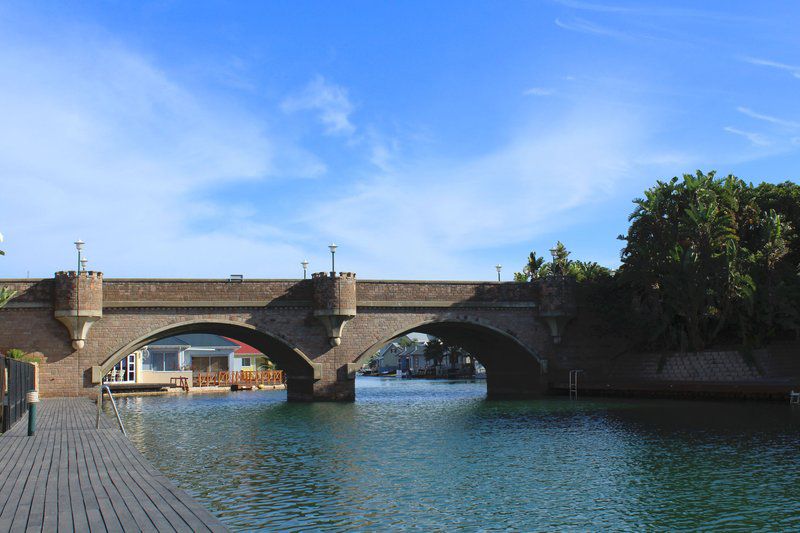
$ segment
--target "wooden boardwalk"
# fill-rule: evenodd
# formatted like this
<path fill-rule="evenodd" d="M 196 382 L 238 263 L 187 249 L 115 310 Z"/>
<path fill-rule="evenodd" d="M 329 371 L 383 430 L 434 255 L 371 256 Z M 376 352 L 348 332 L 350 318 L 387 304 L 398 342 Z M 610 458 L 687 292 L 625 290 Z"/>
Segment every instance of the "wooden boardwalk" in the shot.
<path fill-rule="evenodd" d="M 87 398 L 43 399 L 38 408 L 38 422 L 35 436 L 27 438 L 27 415 L 0 439 L 0 531 L 227 531 L 222 523 L 171 482 L 145 459 L 120 431 L 116 422 L 105 415 L 101 416 L 101 429 L 95 429 L 96 404 Z"/>

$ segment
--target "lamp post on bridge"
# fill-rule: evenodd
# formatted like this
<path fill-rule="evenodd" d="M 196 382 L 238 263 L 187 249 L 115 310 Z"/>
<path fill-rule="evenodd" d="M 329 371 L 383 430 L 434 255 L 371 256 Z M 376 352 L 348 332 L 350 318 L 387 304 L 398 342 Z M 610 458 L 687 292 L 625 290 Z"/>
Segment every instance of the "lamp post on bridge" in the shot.
<path fill-rule="evenodd" d="M 303 268 L 303 279 L 307 279 L 307 271 L 309 263 L 308 260 L 303 260 L 301 263 L 301 264 Z"/>
<path fill-rule="evenodd" d="M 86 271 L 88 260 L 86 257 L 83 257 L 80 261 L 81 267 L 81 271 Z"/>
<path fill-rule="evenodd" d="M 502 266 L 501 264 L 497 264 L 495 267 L 497 272 L 497 281 L 500 282 L 501 280 L 501 274 Z"/>
<path fill-rule="evenodd" d="M 79 238 L 74 244 L 77 250 L 78 266 L 76 273 L 76 291 L 75 320 L 75 331 L 74 338 L 78 340 L 80 328 L 79 324 L 80 314 L 80 276 L 82 261 L 81 253 L 85 243 Z"/>
<path fill-rule="evenodd" d="M 331 275 L 332 278 L 335 278 L 335 253 L 338 246 L 334 243 L 332 243 L 328 246 L 331 253 L 332 264 Z"/>

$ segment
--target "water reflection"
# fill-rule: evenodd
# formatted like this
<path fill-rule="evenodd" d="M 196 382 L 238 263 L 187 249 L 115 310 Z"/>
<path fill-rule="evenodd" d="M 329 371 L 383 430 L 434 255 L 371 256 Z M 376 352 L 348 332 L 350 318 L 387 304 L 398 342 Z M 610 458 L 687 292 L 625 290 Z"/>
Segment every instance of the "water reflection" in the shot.
<path fill-rule="evenodd" d="M 358 401 L 353 404 L 287 404 L 283 392 L 242 392 L 233 394 L 135 398 L 119 401 L 130 437 L 149 459 L 234 529 L 298 530 L 435 529 L 595 530 L 600 529 L 797 529 L 800 525 L 800 410 L 777 404 L 553 399 L 519 402 L 486 402 L 484 383 L 426 381 L 398 382 L 392 379 L 366 378 L 359 381 Z"/>

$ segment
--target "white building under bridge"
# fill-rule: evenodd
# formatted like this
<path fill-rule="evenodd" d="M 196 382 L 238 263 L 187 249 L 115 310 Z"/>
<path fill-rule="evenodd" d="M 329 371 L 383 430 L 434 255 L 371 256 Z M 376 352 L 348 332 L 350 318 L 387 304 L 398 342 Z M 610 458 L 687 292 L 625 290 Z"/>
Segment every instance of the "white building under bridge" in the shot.
<path fill-rule="evenodd" d="M 226 371 L 261 370 L 271 368 L 272 364 L 265 355 L 249 345 L 223 336 L 199 333 L 189 333 L 163 338 L 150 344 L 122 359 L 106 376 L 104 381 L 108 383 L 129 384 L 169 384 L 172 378 L 187 378 L 190 384 L 194 374 Z"/>

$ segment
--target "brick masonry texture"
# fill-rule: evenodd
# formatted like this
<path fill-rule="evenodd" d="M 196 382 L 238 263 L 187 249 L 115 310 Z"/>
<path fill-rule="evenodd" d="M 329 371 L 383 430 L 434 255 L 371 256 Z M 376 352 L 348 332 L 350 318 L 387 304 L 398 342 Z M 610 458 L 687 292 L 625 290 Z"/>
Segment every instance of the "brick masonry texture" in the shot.
<path fill-rule="evenodd" d="M 312 279 L 314 288 L 314 308 L 319 311 L 336 310 L 355 310 L 357 306 L 356 291 L 356 276 L 352 273 L 344 272 L 335 277 L 331 277 L 326 273 L 316 273 L 312 275 Z"/>
<path fill-rule="evenodd" d="M 91 367 L 109 368 L 125 354 L 157 338 L 188 331 L 216 333 L 240 339 L 264 351 L 287 371 L 290 400 L 348 400 L 354 397 L 351 363 L 362 363 L 384 343 L 406 332 L 420 331 L 452 340 L 473 353 L 486 365 L 489 396 L 540 394 L 566 380 L 569 369 L 582 368 L 589 381 L 753 382 L 783 380 L 790 386 L 800 374 L 795 342 L 775 346 L 757 353 L 751 365 L 736 352 L 718 352 L 670 357 L 659 366 L 660 354 L 625 354 L 618 338 L 606 329 L 590 307 L 579 304 L 560 344 L 555 344 L 540 314 L 541 307 L 553 312 L 575 308 L 571 287 L 545 286 L 536 283 L 357 281 L 354 275 L 297 280 L 249 280 L 238 282 L 215 280 L 155 280 L 103 279 L 101 273 L 89 273 L 81 286 L 82 293 L 93 295 L 85 305 L 95 305 L 102 298 L 103 317 L 92 326 L 83 350 L 73 351 L 67 329 L 54 318 L 55 309 L 74 306 L 68 277 L 42 280 L 0 280 L 0 286 L 10 286 L 20 294 L 0 312 L 0 350 L 15 348 L 42 353 L 41 383 L 43 396 L 92 395 Z M 325 329 L 313 314 L 316 308 L 330 309 L 357 304 L 358 314 L 345 324 L 340 345 L 332 348 Z"/>
<path fill-rule="evenodd" d="M 75 310 L 76 306 L 80 310 L 103 310 L 103 286 L 102 273 L 96 272 L 82 272 L 78 275 L 74 272 L 57 272 L 55 278 L 53 288 L 54 309 L 59 310 Z"/>

